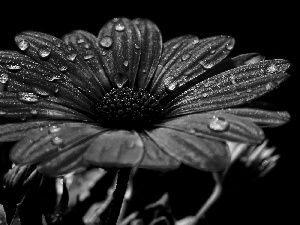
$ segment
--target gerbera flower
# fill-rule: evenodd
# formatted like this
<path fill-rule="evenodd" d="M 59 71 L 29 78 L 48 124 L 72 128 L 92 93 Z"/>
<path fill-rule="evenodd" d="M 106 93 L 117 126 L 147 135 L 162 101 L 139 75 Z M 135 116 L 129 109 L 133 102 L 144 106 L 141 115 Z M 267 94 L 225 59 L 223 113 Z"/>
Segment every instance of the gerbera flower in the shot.
<path fill-rule="evenodd" d="M 228 36 L 218 36 L 202 39 L 192 36 L 184 36 L 162 43 L 161 34 L 157 26 L 148 20 L 142 19 L 129 20 L 124 18 L 117 18 L 108 22 L 100 31 L 97 37 L 85 31 L 75 31 L 64 36 L 61 40 L 46 34 L 35 32 L 24 32 L 14 38 L 21 51 L 0 51 L 0 82 L 5 85 L 5 91 L 0 93 L 0 141 L 18 141 L 11 152 L 11 160 L 18 164 L 36 164 L 39 171 L 50 176 L 59 176 L 89 166 L 139 167 L 155 169 L 172 169 L 183 163 L 193 167 L 210 171 L 224 170 L 231 161 L 226 141 L 240 142 L 252 144 L 261 143 L 264 138 L 264 133 L 258 125 L 269 126 L 281 125 L 289 120 L 289 113 L 246 108 L 232 108 L 252 100 L 272 90 L 288 77 L 287 70 L 289 63 L 283 59 L 267 60 L 255 53 L 240 55 L 233 58 L 225 59 L 234 45 L 234 39 Z"/>

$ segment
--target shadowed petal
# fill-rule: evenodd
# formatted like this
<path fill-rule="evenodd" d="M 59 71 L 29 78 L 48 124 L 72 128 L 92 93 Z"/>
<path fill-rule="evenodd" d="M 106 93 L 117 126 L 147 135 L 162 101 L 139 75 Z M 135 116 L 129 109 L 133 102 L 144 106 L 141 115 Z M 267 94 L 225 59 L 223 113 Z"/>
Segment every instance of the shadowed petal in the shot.
<path fill-rule="evenodd" d="M 126 86 L 133 88 L 135 84 L 137 74 L 140 60 L 141 48 L 137 48 L 136 46 L 141 46 L 141 35 L 137 27 L 134 23 L 129 20 L 125 18 L 110 20 L 100 31 L 98 35 L 98 44 L 100 48 L 100 55 L 103 66 L 109 78 L 116 88 L 120 88 Z"/>
<path fill-rule="evenodd" d="M 205 113 L 188 115 L 173 119 L 156 126 L 165 127 L 180 131 L 205 138 L 215 139 L 219 141 L 223 141 L 242 142 L 255 144 L 260 143 L 264 138 L 264 133 L 259 127 L 249 120 L 230 114 L 226 113 L 222 111 L 217 111 Z"/>
<path fill-rule="evenodd" d="M 170 156 L 166 153 L 160 148 L 157 145 L 153 140 L 146 135 L 141 135 L 141 138 L 144 144 L 145 148 L 145 154 L 143 158 L 143 160 L 139 166 L 139 167 L 144 168 L 158 170 L 165 170 L 174 169 L 180 166 L 180 162 L 176 160 L 172 157 Z"/>
<path fill-rule="evenodd" d="M 31 164 L 42 162 L 48 160 L 69 150 L 74 148 L 79 145 L 81 145 L 85 142 L 88 141 L 96 135 L 103 131 L 103 128 L 97 126 L 81 123 L 68 123 L 64 122 L 66 123 L 57 124 L 46 128 L 36 129 L 32 131 L 24 138 L 16 144 L 10 154 L 10 156 L 13 162 L 20 164 L 33 163 Z"/>
<path fill-rule="evenodd" d="M 49 118 L 54 119 L 77 120 L 81 120 L 87 121 L 91 119 L 82 114 L 67 107 L 45 100 L 41 97 L 33 93 L 27 92 L 17 92 L 19 93 L 11 92 L 0 92 L 0 122 L 8 122 L 12 119 L 17 119 L 20 121 L 24 121 L 28 119 L 34 119 Z"/>
<path fill-rule="evenodd" d="M 146 133 L 154 140 L 156 144 L 171 156 L 177 160 L 187 165 L 200 169 L 211 171 L 218 171 L 222 170 L 226 168 L 230 161 L 230 155 L 228 150 L 226 144 L 218 141 L 193 135 L 185 132 L 167 128 L 158 128 Z"/>
<path fill-rule="evenodd" d="M 206 111 L 235 106 L 252 100 L 270 91 L 276 87 L 282 82 L 288 78 L 289 74 L 285 73 L 289 65 L 288 61 L 278 59 L 276 60 L 268 60 L 235 68 L 236 69 L 229 70 L 203 81 L 186 91 L 169 104 L 169 107 L 168 111 L 171 111 L 168 116 L 175 116 L 189 113 Z"/>
<path fill-rule="evenodd" d="M 103 91 L 101 92 L 102 87 L 100 83 L 98 83 L 92 71 L 82 57 L 78 56 L 73 59 L 74 55 L 79 53 L 69 46 L 62 41 L 50 35 L 45 34 L 36 32 L 24 32 L 14 38 L 17 44 L 25 41 L 29 43 L 29 47 L 25 49 L 25 53 L 42 65 L 51 71 L 55 73 L 60 75 L 57 79 L 63 79 L 69 82 L 79 89 L 83 93 L 91 98 L 97 99 L 100 96 L 102 96 Z"/>
<path fill-rule="evenodd" d="M 80 30 L 76 30 L 69 34 L 65 35 L 62 39 L 64 42 L 73 47 L 86 62 L 90 67 L 95 75 L 95 77 L 97 80 L 101 85 L 106 92 L 109 92 L 111 89 L 111 85 L 107 76 L 105 73 L 100 60 L 100 53 L 99 48 L 97 42 L 97 38 L 92 34 L 85 31 Z"/>
<path fill-rule="evenodd" d="M 35 122 L 17 123 L 13 123 L 0 125 L 0 142 L 4 142 L 17 141 L 21 139 L 34 129 L 39 128 L 41 128 L 56 124 L 56 123 L 60 123 L 57 121 L 33 121 Z"/>
<path fill-rule="evenodd" d="M 156 69 L 161 55 L 162 49 L 162 39 L 161 34 L 158 28 L 155 24 L 148 20 L 144 19 L 136 19 L 132 22 L 135 23 L 139 30 L 141 35 L 141 56 L 139 68 L 137 78 L 137 88 L 145 89 L 152 77 Z M 134 47 L 139 47 L 138 45 Z"/>
<path fill-rule="evenodd" d="M 242 108 L 233 108 L 231 109 L 225 109 L 221 111 L 227 113 L 228 113 L 236 115 L 240 117 L 246 118 L 246 119 L 258 124 L 262 127 L 274 127 L 282 125 L 286 123 L 290 120 L 290 116 L 288 112 L 284 111 L 269 111 L 260 109 Z M 220 111 L 216 111 L 217 114 Z"/>
<path fill-rule="evenodd" d="M 230 37 L 226 36 L 217 36 L 199 40 L 194 38 L 184 39 L 174 44 L 163 50 L 163 54 L 154 77 L 153 85 L 151 91 L 155 93 L 171 92 L 182 86 L 189 81 L 205 72 L 223 59 L 228 55 L 234 44 L 234 40 Z"/>
<path fill-rule="evenodd" d="M 17 52 L 5 51 L 0 51 L 0 72 L 2 79 L 7 87 L 7 89 L 16 92 L 21 91 L 32 92 L 44 98 L 51 96 L 50 100 L 64 105 L 73 108 L 80 110 L 89 110 L 92 103 L 89 99 L 85 96 L 75 87 L 70 83 L 64 80 L 60 79 L 60 75 L 57 71 L 54 72 L 42 66 L 29 57 L 21 54 Z M 18 68 L 20 69 L 10 69 L 13 68 Z M 4 81 L 3 78 L 7 78 Z"/>
<path fill-rule="evenodd" d="M 92 143 L 89 148 L 84 157 L 87 163 L 88 164 L 97 166 L 102 167 L 110 166 L 117 167 L 121 167 L 128 166 L 130 167 L 139 165 L 143 158 L 144 152 L 144 146 L 142 140 L 136 132 L 132 132 L 125 130 L 119 130 L 115 131 L 108 131 L 102 134 L 96 139 Z"/>

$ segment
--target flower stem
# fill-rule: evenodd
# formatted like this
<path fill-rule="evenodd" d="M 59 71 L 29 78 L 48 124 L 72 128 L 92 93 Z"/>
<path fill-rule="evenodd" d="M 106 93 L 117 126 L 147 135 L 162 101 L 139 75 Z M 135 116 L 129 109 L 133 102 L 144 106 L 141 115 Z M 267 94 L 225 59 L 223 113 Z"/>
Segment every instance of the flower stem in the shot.
<path fill-rule="evenodd" d="M 194 217 L 195 217 L 196 221 L 197 221 L 202 218 L 209 209 L 216 201 L 220 196 L 222 192 L 222 187 L 221 178 L 219 173 L 212 173 L 214 179 L 216 183 L 213 191 L 210 197 L 209 198 L 197 213 Z"/>
<path fill-rule="evenodd" d="M 127 188 L 128 182 L 130 176 L 131 168 L 123 168 L 118 170 L 117 175 L 116 187 L 114 192 L 113 195 L 113 199 L 110 206 L 107 219 L 105 225 L 116 225 L 119 215 L 122 205 L 124 196 Z"/>

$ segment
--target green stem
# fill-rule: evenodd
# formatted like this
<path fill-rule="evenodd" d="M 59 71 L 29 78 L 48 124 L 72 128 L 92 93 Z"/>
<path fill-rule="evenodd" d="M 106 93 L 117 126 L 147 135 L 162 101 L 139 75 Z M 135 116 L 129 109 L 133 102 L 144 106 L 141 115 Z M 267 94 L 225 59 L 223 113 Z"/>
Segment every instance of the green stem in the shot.
<path fill-rule="evenodd" d="M 112 200 L 105 225 L 116 225 L 119 215 L 122 206 L 124 195 L 125 193 L 127 188 L 128 182 L 130 176 L 131 168 L 122 168 L 124 169 L 119 169 L 117 173 L 117 177 L 116 186 L 115 190 L 113 194 L 113 200 Z"/>

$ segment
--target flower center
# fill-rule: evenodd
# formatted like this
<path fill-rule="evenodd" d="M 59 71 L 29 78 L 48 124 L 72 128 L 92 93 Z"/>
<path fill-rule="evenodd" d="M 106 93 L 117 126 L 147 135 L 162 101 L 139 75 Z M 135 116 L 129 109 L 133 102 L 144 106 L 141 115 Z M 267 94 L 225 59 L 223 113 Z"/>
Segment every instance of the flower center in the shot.
<path fill-rule="evenodd" d="M 96 119 L 102 126 L 111 128 L 124 129 L 131 129 L 142 130 L 150 127 L 161 119 L 164 110 L 162 105 L 155 97 L 148 93 L 142 90 L 134 90 L 127 88 L 113 89 L 103 97 L 100 101 L 95 104 L 94 110 L 96 117 Z"/>

